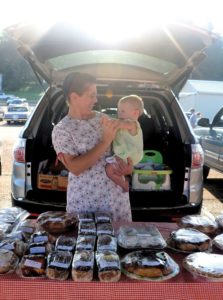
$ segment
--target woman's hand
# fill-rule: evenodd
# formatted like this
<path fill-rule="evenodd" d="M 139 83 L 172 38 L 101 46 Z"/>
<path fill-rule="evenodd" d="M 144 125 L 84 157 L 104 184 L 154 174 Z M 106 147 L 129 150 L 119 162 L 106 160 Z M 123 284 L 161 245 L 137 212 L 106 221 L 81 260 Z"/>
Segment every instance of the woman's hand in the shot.
<path fill-rule="evenodd" d="M 119 127 L 119 121 L 115 119 L 109 119 L 108 117 L 104 116 L 103 115 L 101 121 L 103 132 L 102 137 L 102 141 L 103 141 L 109 144 L 112 142 L 115 137 L 117 131 Z"/>

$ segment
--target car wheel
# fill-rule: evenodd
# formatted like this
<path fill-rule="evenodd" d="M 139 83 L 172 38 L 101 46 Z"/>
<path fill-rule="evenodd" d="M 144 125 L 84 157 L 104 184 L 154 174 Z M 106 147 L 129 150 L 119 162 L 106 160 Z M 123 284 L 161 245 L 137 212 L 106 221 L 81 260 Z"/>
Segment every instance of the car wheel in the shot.
<path fill-rule="evenodd" d="M 206 180 L 207 180 L 207 178 L 209 174 L 210 168 L 206 166 L 203 166 L 203 179 Z"/>
<path fill-rule="evenodd" d="M 7 124 L 10 124 L 11 122 L 12 121 L 7 121 Z"/>

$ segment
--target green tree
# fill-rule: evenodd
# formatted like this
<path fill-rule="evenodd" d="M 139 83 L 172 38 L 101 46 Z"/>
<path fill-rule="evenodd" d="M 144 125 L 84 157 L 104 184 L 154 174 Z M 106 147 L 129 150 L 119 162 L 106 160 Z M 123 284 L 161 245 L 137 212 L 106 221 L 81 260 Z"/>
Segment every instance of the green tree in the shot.
<path fill-rule="evenodd" d="M 14 91 L 26 86 L 30 84 L 31 81 L 37 81 L 33 73 L 33 72 L 28 64 L 17 51 L 15 43 L 9 38 L 3 34 L 0 38 L 0 58 L 1 56 L 0 65 L 0 73 L 3 74 L 3 90 L 7 90 Z"/>

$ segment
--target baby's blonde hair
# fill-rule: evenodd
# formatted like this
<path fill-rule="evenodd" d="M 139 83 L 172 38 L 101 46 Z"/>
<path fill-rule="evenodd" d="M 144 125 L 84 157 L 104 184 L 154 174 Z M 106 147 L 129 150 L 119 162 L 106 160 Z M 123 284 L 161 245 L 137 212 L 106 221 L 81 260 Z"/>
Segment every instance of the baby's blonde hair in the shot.
<path fill-rule="evenodd" d="M 119 100 L 118 104 L 123 103 L 128 103 L 134 108 L 138 110 L 139 110 L 139 116 L 143 114 L 144 110 L 144 103 L 141 97 L 140 97 L 136 95 L 128 95 L 123 97 Z"/>

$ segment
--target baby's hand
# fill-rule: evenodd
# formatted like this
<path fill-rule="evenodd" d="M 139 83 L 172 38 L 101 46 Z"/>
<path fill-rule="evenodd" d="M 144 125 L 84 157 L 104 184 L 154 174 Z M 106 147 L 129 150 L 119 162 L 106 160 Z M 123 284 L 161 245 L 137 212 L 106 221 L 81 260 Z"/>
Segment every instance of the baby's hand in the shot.
<path fill-rule="evenodd" d="M 102 140 L 108 142 L 110 144 L 113 140 L 115 136 L 117 130 L 119 126 L 119 124 L 118 120 L 114 119 L 110 119 L 106 116 L 102 116 L 101 121 L 101 123 L 103 131 Z"/>

